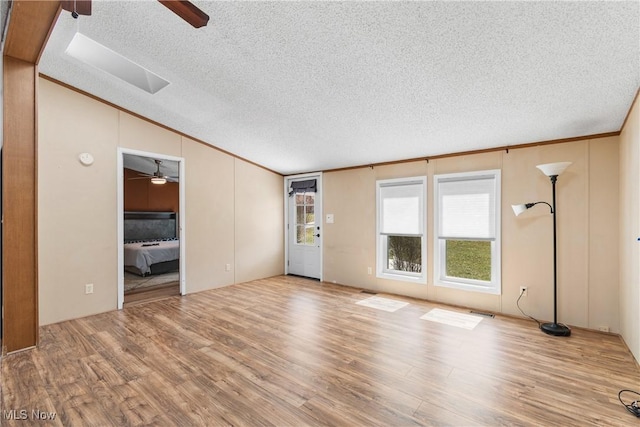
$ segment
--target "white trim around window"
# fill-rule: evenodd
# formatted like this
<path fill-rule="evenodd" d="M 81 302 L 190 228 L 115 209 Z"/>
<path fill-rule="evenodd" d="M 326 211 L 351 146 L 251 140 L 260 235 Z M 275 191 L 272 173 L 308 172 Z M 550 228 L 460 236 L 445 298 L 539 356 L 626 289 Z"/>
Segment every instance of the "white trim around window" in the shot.
<path fill-rule="evenodd" d="M 434 285 L 439 286 L 499 295 L 501 291 L 501 242 L 500 235 L 501 223 L 500 214 L 501 176 L 500 169 L 474 172 L 434 175 Z M 462 260 L 472 259 L 468 254 L 481 260 L 475 261 L 480 268 L 464 269 Z"/>
<path fill-rule="evenodd" d="M 380 278 L 426 284 L 426 176 L 403 178 L 376 181 L 376 233 L 377 241 L 376 276 Z M 393 254 L 393 246 L 397 247 L 398 251 L 402 250 L 403 255 L 399 257 Z"/>

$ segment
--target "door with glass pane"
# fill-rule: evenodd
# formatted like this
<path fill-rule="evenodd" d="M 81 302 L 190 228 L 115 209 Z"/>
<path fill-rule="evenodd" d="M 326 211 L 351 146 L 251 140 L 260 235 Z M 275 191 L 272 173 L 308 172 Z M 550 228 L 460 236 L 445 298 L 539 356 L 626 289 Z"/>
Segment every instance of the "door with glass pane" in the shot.
<path fill-rule="evenodd" d="M 290 179 L 289 184 L 288 207 L 289 211 L 288 220 L 288 273 L 317 279 L 321 279 L 321 226 L 322 222 L 321 201 L 319 190 L 319 177 L 307 177 L 300 179 Z"/>

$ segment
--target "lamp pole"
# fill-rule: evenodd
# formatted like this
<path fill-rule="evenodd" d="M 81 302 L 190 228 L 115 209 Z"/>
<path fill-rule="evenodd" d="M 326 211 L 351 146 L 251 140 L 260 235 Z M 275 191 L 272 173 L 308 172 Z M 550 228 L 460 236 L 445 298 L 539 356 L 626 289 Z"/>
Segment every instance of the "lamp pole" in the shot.
<path fill-rule="evenodd" d="M 540 325 L 540 329 L 547 334 L 557 336 L 570 336 L 571 331 L 568 327 L 557 322 L 557 236 L 556 213 L 556 184 L 558 175 L 551 175 L 549 176 L 552 186 L 552 203 L 553 225 L 553 253 L 554 259 L 553 263 L 554 271 L 554 284 L 553 288 L 554 298 L 554 306 L 553 308 L 554 312 L 553 323 L 544 323 Z"/>
<path fill-rule="evenodd" d="M 553 324 L 556 325 L 557 323 L 557 236 L 556 213 L 556 190 L 557 174 L 550 177 L 552 185 L 552 200 L 553 222 L 553 245 L 554 267 L 554 285 L 553 289 L 554 295 L 554 311 Z"/>

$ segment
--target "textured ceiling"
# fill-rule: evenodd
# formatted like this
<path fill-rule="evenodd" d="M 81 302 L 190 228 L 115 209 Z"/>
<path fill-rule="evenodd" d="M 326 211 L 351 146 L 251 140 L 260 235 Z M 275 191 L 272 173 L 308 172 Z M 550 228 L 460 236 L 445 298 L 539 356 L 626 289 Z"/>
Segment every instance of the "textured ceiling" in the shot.
<path fill-rule="evenodd" d="M 321 170 L 616 131 L 620 129 L 640 82 L 640 2 L 193 2 L 212 17 L 207 27 L 195 30 L 156 1 L 94 1 L 92 16 L 73 20 L 68 12 L 62 13 L 40 63 L 40 72 L 139 114 L 283 174 Z M 153 96 L 65 55 L 64 50 L 77 30 L 169 80 L 171 84 Z"/>

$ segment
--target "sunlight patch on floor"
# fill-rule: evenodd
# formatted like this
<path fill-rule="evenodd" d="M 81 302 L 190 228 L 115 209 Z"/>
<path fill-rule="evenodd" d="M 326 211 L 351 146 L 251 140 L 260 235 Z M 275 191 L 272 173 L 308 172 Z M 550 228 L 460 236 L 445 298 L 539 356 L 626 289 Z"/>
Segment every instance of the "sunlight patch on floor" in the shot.
<path fill-rule="evenodd" d="M 458 327 L 469 330 L 473 330 L 483 319 L 482 317 L 451 311 L 435 308 L 420 317 L 422 319 Z"/>
<path fill-rule="evenodd" d="M 360 301 L 356 302 L 356 304 L 389 312 L 394 312 L 399 309 L 408 305 L 409 303 L 392 299 L 374 296 Z"/>

